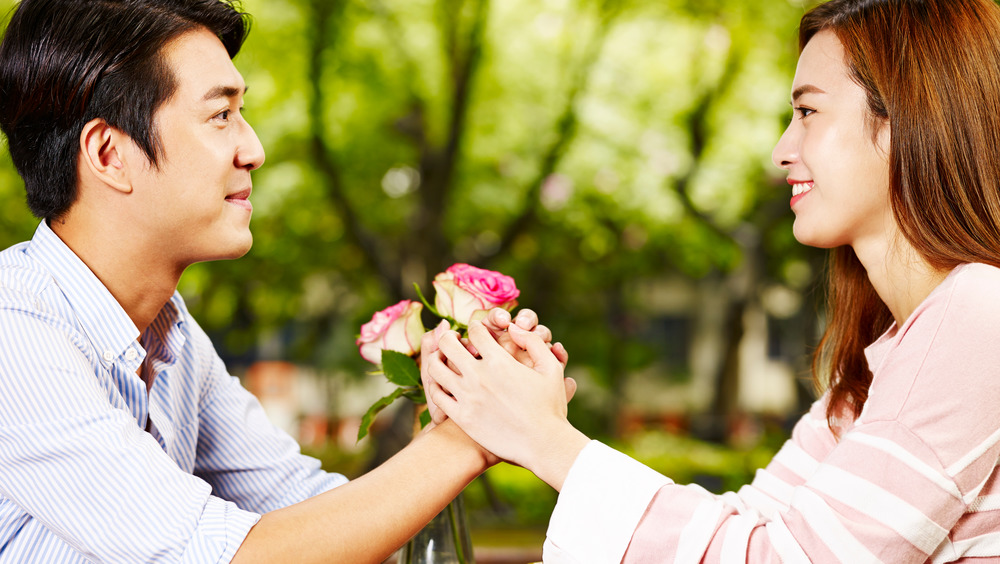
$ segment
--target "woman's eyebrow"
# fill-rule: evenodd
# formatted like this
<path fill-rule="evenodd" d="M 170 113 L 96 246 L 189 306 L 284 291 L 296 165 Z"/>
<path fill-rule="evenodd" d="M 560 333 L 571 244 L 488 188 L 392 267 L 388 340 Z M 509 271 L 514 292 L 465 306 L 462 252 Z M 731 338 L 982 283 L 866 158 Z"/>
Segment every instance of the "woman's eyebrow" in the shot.
<path fill-rule="evenodd" d="M 825 93 L 825 91 L 821 89 L 816 86 L 810 84 L 806 84 L 798 87 L 793 91 L 792 96 L 792 101 L 794 102 L 803 95 L 813 93 Z"/>

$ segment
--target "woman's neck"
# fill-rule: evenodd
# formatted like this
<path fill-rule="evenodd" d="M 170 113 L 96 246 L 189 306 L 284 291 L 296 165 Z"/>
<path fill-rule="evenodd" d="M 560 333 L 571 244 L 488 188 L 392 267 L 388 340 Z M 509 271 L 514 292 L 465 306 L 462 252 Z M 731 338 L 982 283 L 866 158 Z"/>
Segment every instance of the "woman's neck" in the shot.
<path fill-rule="evenodd" d="M 858 245 L 852 247 L 863 265 L 874 288 L 893 316 L 898 326 L 902 326 L 912 313 L 945 278 L 950 271 L 933 268 L 913 247 L 904 237 L 898 235 L 891 240 L 886 240 L 882 243 L 864 246 Z"/>

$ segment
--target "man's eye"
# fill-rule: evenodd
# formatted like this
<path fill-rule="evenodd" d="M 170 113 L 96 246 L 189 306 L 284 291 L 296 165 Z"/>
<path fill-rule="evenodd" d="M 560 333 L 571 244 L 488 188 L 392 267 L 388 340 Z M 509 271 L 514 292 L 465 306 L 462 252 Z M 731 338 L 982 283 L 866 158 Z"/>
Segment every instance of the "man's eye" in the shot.
<path fill-rule="evenodd" d="M 231 112 L 232 111 L 227 109 L 219 113 L 216 117 L 224 121 L 228 121 Z"/>

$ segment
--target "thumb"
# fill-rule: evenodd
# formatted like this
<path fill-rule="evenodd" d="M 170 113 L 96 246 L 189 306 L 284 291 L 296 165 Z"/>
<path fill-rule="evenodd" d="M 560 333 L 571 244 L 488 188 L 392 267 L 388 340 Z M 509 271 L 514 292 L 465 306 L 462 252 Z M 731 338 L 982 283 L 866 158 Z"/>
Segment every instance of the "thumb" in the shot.
<path fill-rule="evenodd" d="M 422 368 L 425 360 L 438 350 L 438 342 L 445 329 L 443 326 L 448 324 L 443 319 L 441 322 L 434 330 L 425 332 L 421 339 L 420 357 L 421 361 L 421 368 Z"/>
<path fill-rule="evenodd" d="M 443 319 L 433 330 L 425 332 L 422 338 L 421 347 L 421 353 L 432 353 L 438 349 L 438 341 L 447 328 L 447 322 Z"/>
<path fill-rule="evenodd" d="M 439 340 L 442 334 L 447 330 L 448 326 L 447 322 L 442 320 L 434 330 L 426 332 L 422 337 L 420 359 L 420 372 L 421 382 L 424 388 L 427 406 L 434 422 L 439 424 L 443 419 L 443 415 L 431 398 L 429 392 L 433 386 L 433 382 L 428 373 L 427 364 L 433 356 L 438 354 L 439 344 Z"/>

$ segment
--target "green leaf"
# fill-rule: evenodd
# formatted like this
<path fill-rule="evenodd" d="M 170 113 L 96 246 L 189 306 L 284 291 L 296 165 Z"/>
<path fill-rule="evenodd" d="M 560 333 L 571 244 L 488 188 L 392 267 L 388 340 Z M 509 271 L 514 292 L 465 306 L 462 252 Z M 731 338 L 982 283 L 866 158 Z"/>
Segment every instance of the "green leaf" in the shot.
<path fill-rule="evenodd" d="M 385 350 L 382 353 L 381 362 L 383 371 L 389 381 L 394 384 L 401 386 L 421 386 L 420 372 L 415 360 L 407 355 L 395 351 Z"/>
<path fill-rule="evenodd" d="M 404 389 L 403 396 L 410 400 L 416 404 L 426 404 L 426 398 L 422 387 L 408 387 Z"/>
<path fill-rule="evenodd" d="M 426 425 L 430 423 L 431 419 L 431 415 L 429 410 L 425 410 L 421 412 L 419 419 L 421 426 L 422 430 Z"/>
<path fill-rule="evenodd" d="M 398 388 L 390 394 L 380 399 L 373 404 L 364 415 L 358 432 L 357 441 L 362 440 L 368 434 L 370 427 L 378 413 L 391 404 L 403 394 L 404 388 Z"/>

